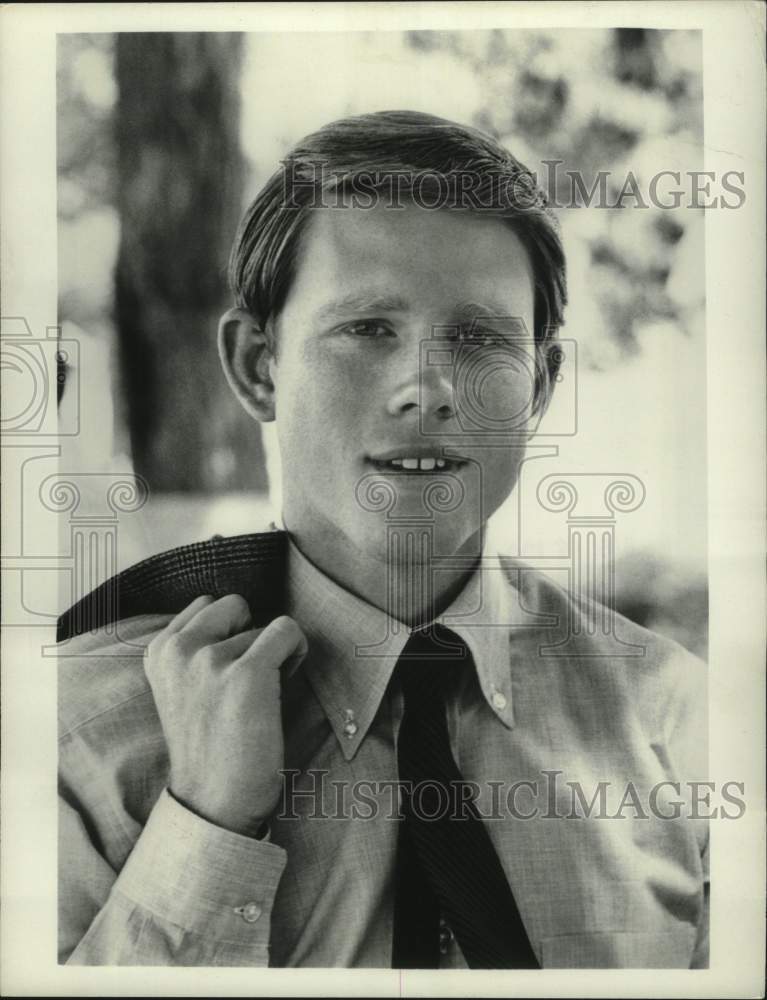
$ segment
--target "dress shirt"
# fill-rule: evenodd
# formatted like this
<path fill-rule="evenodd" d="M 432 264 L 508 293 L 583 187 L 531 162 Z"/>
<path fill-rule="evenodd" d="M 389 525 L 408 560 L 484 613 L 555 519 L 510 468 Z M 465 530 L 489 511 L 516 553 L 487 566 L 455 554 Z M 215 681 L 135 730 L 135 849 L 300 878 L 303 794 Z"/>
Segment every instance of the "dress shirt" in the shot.
<path fill-rule="evenodd" d="M 180 805 L 167 790 L 168 762 L 162 731 L 142 664 L 143 647 L 170 616 L 142 616 L 120 623 L 120 643 L 100 633 L 78 637 L 61 663 L 60 961 L 78 964 L 391 967 L 397 792 L 396 738 L 403 709 L 401 695 L 388 681 L 409 634 L 407 627 L 340 587 L 290 543 L 286 610 L 306 633 L 310 649 L 302 665 L 283 678 L 285 790 L 265 840 L 250 839 L 214 826 Z M 674 819 L 673 801 L 684 800 L 687 783 L 707 778 L 705 665 L 679 646 L 614 614 L 609 634 L 596 633 L 573 598 L 542 574 L 487 551 L 462 591 L 438 620 L 458 634 L 470 648 L 475 665 L 448 698 L 448 725 L 453 753 L 465 780 L 476 783 L 476 799 L 542 967 L 699 967 L 708 964 L 708 824 L 683 807 Z M 579 813 L 570 782 L 578 782 L 587 803 L 605 786 L 607 812 Z M 447 925 L 442 931 L 442 968 L 467 967 Z M 630 656 L 616 655 L 616 636 L 625 644 Z"/>

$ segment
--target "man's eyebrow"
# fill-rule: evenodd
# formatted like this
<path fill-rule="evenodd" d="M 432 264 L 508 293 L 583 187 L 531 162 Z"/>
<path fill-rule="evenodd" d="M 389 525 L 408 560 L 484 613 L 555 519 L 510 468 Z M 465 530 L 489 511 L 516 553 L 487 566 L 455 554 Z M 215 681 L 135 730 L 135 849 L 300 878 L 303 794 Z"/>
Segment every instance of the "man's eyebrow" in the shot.
<path fill-rule="evenodd" d="M 401 312 L 407 312 L 411 307 L 410 302 L 400 294 L 374 291 L 366 292 L 354 292 L 325 304 L 318 309 L 314 318 L 320 322 L 350 315 Z M 524 320 L 510 311 L 509 304 L 493 300 L 475 301 L 471 300 L 457 303 L 449 307 L 449 314 L 444 323 L 470 323 L 480 319 L 491 319 L 500 328 L 524 331 Z"/>
<path fill-rule="evenodd" d="M 489 300 L 484 302 L 470 301 L 458 303 L 453 310 L 456 317 L 464 321 L 479 318 L 489 318 L 507 321 L 511 324 L 521 322 L 521 317 L 511 311 L 508 303 L 504 304 Z"/>
<path fill-rule="evenodd" d="M 396 312 L 404 312 L 408 310 L 409 304 L 405 298 L 396 294 L 355 292 L 326 304 L 317 311 L 316 318 L 321 320 L 351 313 Z"/>

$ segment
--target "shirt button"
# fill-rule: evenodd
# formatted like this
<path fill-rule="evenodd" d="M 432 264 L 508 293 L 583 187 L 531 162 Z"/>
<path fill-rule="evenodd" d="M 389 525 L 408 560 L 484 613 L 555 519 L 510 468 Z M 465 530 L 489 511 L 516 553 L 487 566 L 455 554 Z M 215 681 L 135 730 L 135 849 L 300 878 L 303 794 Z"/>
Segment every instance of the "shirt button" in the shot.
<path fill-rule="evenodd" d="M 262 913 L 262 909 L 254 902 L 250 902 L 242 906 L 235 907 L 234 912 L 242 917 L 247 923 L 254 923 L 259 919 Z"/>
<path fill-rule="evenodd" d="M 506 708 L 507 704 L 507 699 L 505 695 L 499 691 L 495 691 L 492 696 L 492 703 L 497 709 L 502 710 Z"/>
<path fill-rule="evenodd" d="M 356 734 L 359 728 L 357 723 L 354 718 L 354 711 L 347 709 L 345 712 L 345 721 L 343 727 L 343 731 L 347 739 L 352 739 Z"/>

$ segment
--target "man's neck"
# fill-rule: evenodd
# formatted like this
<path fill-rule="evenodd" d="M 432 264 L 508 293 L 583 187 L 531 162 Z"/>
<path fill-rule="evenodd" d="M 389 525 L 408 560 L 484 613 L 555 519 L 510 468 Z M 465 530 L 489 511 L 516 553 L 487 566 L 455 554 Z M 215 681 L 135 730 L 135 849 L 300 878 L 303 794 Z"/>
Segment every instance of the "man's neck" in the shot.
<path fill-rule="evenodd" d="M 385 540 L 380 550 L 361 551 L 346 538 L 323 532 L 303 530 L 283 521 L 283 525 L 302 554 L 327 576 L 344 589 L 412 628 L 427 623 L 444 612 L 462 590 L 475 570 L 480 558 L 483 530 L 467 540 L 449 561 L 435 558 L 428 548 L 417 551 L 407 535 L 395 540 L 387 552 Z"/>

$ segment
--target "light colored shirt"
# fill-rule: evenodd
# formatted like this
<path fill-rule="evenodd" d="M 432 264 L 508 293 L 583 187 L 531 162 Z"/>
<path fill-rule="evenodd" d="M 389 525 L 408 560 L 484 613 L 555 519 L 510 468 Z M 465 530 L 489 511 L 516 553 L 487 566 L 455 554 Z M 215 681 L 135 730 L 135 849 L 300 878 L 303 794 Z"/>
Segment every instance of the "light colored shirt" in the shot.
<path fill-rule="evenodd" d="M 180 805 L 167 791 L 168 761 L 161 728 L 142 664 L 142 648 L 169 618 L 150 615 L 120 623 L 120 644 L 92 634 L 71 642 L 61 663 L 60 961 L 76 964 L 115 964 L 391 967 L 397 796 L 396 740 L 403 709 L 401 694 L 388 681 L 409 634 L 405 626 L 341 588 L 290 545 L 287 613 L 296 619 L 310 642 L 306 660 L 283 684 L 286 788 L 265 840 L 250 839 L 212 825 Z M 461 593 L 439 620 L 466 641 L 476 665 L 448 697 L 448 725 L 453 753 L 465 780 L 476 783 L 476 803 L 498 854 L 540 964 L 545 967 L 699 967 L 708 964 L 708 823 L 691 815 L 689 783 L 707 778 L 705 666 L 687 651 L 617 615 L 604 617 L 608 631 L 594 630 L 594 619 L 545 576 L 488 553 Z M 459 946 L 447 927 L 442 934 L 441 967 L 465 968 Z"/>

